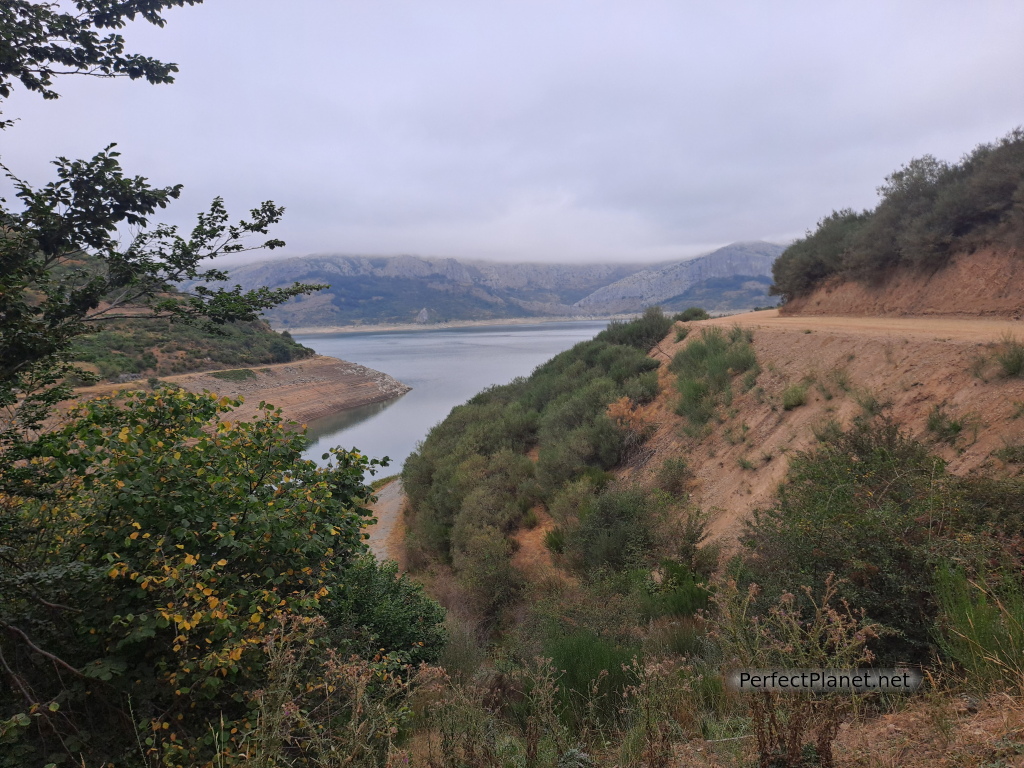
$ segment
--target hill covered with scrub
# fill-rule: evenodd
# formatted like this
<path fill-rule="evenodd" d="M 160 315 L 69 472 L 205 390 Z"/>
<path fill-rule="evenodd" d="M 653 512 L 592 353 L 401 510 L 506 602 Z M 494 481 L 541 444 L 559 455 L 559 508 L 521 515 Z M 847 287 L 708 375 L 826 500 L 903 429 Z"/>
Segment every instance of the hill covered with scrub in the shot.
<path fill-rule="evenodd" d="M 880 201 L 873 210 L 858 212 L 848 209 L 833 212 L 819 221 L 816 229 L 786 249 L 773 266 L 774 293 L 782 296 L 793 311 L 882 313 L 963 312 L 967 314 L 1020 314 L 1022 287 L 1019 253 L 1024 246 L 1024 129 L 1019 128 L 997 142 L 980 145 L 957 163 L 946 163 L 928 155 L 913 160 L 889 176 L 879 189 Z M 977 252 L 985 263 L 980 274 L 966 261 Z M 839 289 L 837 301 L 821 303 L 824 297 Z M 929 286 L 940 295 L 934 299 L 922 295 Z M 850 293 L 861 297 L 860 305 Z"/>
<path fill-rule="evenodd" d="M 601 765 L 861 765 L 893 757 L 913 737 L 923 759 L 907 755 L 901 765 L 968 765 L 1018 740 L 1009 726 L 979 725 L 959 703 L 962 692 L 982 702 L 993 692 L 1008 691 L 1018 712 L 1024 679 L 1019 540 L 1024 532 L 1024 418 L 1023 348 L 986 325 L 955 339 L 935 324 L 822 326 L 765 313 L 716 320 L 672 319 L 652 311 L 633 324 L 618 325 L 542 365 L 529 377 L 480 393 L 434 429 L 402 471 L 410 505 L 407 563 L 449 609 L 452 639 L 441 660 L 458 677 L 461 719 L 475 725 L 449 737 L 461 756 L 490 748 L 553 765 L 574 749 Z M 724 669 L 892 666 L 900 663 L 926 669 L 930 692 L 906 698 L 861 697 L 850 715 L 851 699 L 773 695 L 754 700 L 732 692 L 723 683 Z M 886 722 L 897 724 L 904 742 L 887 730 L 869 745 L 857 737 Z M 517 691 L 499 700 L 487 699 L 493 689 Z"/>

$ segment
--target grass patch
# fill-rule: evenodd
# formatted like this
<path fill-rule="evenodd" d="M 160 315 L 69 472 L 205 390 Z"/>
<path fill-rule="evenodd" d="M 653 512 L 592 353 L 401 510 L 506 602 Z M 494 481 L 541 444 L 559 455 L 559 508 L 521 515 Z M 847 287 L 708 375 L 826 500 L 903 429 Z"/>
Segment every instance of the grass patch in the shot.
<path fill-rule="evenodd" d="M 1006 377 L 1019 377 L 1024 376 L 1024 344 L 1017 340 L 1013 334 L 1008 333 L 1003 336 L 999 350 L 995 354 L 995 358 Z"/>
<path fill-rule="evenodd" d="M 1000 587 L 995 588 L 981 580 L 970 579 L 963 571 L 944 570 L 937 573 L 937 595 L 943 618 L 939 644 L 946 655 L 955 660 L 966 673 L 970 684 L 983 690 L 1003 688 L 1024 689 L 1024 593 L 1017 578 L 1007 574 L 999 574 Z"/>
<path fill-rule="evenodd" d="M 703 329 L 700 337 L 693 340 L 675 355 L 670 365 L 670 370 L 677 374 L 680 397 L 676 410 L 678 414 L 687 417 L 692 425 L 703 425 L 711 419 L 719 405 L 731 402 L 731 384 L 733 377 L 756 368 L 757 363 L 755 354 L 750 342 L 753 333 L 736 325 L 727 335 L 720 328 L 712 327 Z"/>
<path fill-rule="evenodd" d="M 1002 449 L 999 449 L 992 454 L 1006 463 L 1024 463 L 1024 444 L 1011 444 L 1007 443 Z"/>
<path fill-rule="evenodd" d="M 216 371 L 210 373 L 211 376 L 218 379 L 227 381 L 238 382 L 257 378 L 256 373 L 250 369 L 234 369 L 230 370 Z"/>
<path fill-rule="evenodd" d="M 808 386 L 804 383 L 800 383 L 789 386 L 782 392 L 782 404 L 784 410 L 789 411 L 806 404 Z"/>
<path fill-rule="evenodd" d="M 953 444 L 962 432 L 965 424 L 963 419 L 954 419 L 947 414 L 940 405 L 936 405 L 929 414 L 927 421 L 927 429 L 935 434 L 939 441 Z"/>
<path fill-rule="evenodd" d="M 372 481 L 368 486 L 374 491 L 379 490 L 391 482 L 400 478 L 400 474 L 393 474 L 385 477 L 378 478 Z"/>

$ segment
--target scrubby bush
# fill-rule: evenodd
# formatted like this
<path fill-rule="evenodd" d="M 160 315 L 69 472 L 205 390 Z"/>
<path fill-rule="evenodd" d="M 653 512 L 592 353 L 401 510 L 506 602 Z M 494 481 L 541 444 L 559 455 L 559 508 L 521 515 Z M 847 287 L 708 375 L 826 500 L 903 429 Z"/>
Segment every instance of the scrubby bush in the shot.
<path fill-rule="evenodd" d="M 710 319 L 710 315 L 702 308 L 698 307 L 691 307 L 674 315 L 671 320 L 678 322 L 686 322 L 704 320 Z"/>
<path fill-rule="evenodd" d="M 703 328 L 699 338 L 694 338 L 674 356 L 668 369 L 677 374 L 677 386 L 681 394 L 676 410 L 697 426 L 707 422 L 720 404 L 731 398 L 731 380 L 737 375 L 753 369 L 757 366 L 756 355 L 750 343 L 749 332 L 737 327 L 731 330 L 728 335 L 716 327 Z"/>
<path fill-rule="evenodd" d="M 881 199 L 875 210 L 857 213 L 849 209 L 836 212 L 818 222 L 817 229 L 791 245 L 773 264 L 773 292 L 786 300 L 808 294 L 830 276 L 876 282 L 897 266 L 932 271 L 943 267 L 957 250 L 971 250 L 986 243 L 1001 242 L 1013 248 L 1024 242 L 1024 129 L 1018 128 L 996 143 L 980 145 L 958 163 L 948 164 L 928 155 L 913 160 L 886 178 L 879 190 Z"/>
<path fill-rule="evenodd" d="M 611 344 L 631 346 L 646 352 L 663 339 L 671 328 L 673 320 L 665 316 L 658 307 L 649 307 L 640 318 L 632 321 L 612 321 L 607 328 L 597 336 L 596 340 Z"/>
<path fill-rule="evenodd" d="M 931 649 L 931 627 L 936 615 L 933 575 L 937 564 L 950 558 L 973 563 L 990 556 L 998 548 L 993 536 L 1006 525 L 1000 520 L 1015 520 L 1020 504 L 1010 493 L 987 489 L 987 484 L 949 477 L 942 461 L 923 446 L 905 436 L 889 421 L 860 421 L 845 433 L 811 451 L 793 456 L 788 477 L 773 507 L 756 512 L 743 540 L 750 549 L 750 578 L 764 586 L 769 597 L 791 590 L 798 582 L 820 590 L 829 574 L 836 574 L 838 595 L 894 632 L 876 642 L 874 649 L 885 662 L 925 660 Z"/>

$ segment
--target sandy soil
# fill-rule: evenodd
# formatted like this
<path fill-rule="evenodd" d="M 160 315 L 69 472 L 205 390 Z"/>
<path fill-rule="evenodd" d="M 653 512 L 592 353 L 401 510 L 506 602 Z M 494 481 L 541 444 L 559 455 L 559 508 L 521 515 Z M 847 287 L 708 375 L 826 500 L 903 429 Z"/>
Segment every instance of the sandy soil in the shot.
<path fill-rule="evenodd" d="M 401 480 L 397 478 L 377 491 L 377 501 L 368 508 L 373 509 L 378 521 L 364 530 L 369 536 L 368 543 L 371 551 L 378 560 L 396 560 L 401 566 L 404 562 L 403 549 L 405 530 L 403 513 L 406 501 L 402 486 Z"/>
<path fill-rule="evenodd" d="M 256 416 L 259 402 L 264 401 L 281 408 L 288 419 L 301 423 L 359 406 L 389 400 L 408 392 L 410 388 L 388 375 L 360 365 L 325 356 L 318 356 L 301 361 L 251 368 L 256 377 L 235 382 L 217 378 L 212 371 L 161 377 L 165 381 L 173 382 L 192 392 L 211 391 L 221 396 L 240 397 L 246 402 L 236 411 L 236 418 L 244 420 Z M 114 391 L 137 388 L 134 383 L 124 384 L 104 384 L 78 390 L 79 399 L 111 395 Z"/>
<path fill-rule="evenodd" d="M 667 457 L 683 456 L 693 473 L 691 501 L 712 514 L 711 535 L 729 544 L 753 510 L 768 503 L 786 474 L 789 456 L 818 442 L 813 432 L 832 419 L 845 427 L 871 403 L 885 404 L 885 412 L 950 463 L 949 469 L 958 474 L 992 471 L 1015 474 L 1020 468 L 1002 463 L 992 453 L 1008 444 L 1024 442 L 1024 422 L 1017 404 L 1024 403 L 1024 380 L 1003 378 L 992 357 L 1007 332 L 1024 336 L 1024 324 L 1017 321 L 954 317 L 899 318 L 802 316 L 781 317 L 776 309 L 690 324 L 694 327 L 741 325 L 754 331 L 753 345 L 763 370 L 751 392 L 742 393 L 739 380 L 734 384 L 735 399 L 720 423 L 712 421 L 704 434 L 687 435 L 687 423 L 673 412 L 676 398 L 673 375 L 661 368 L 662 394 L 641 413 L 658 430 L 646 446 L 654 452 L 643 465 L 625 468 L 623 477 L 652 486 L 656 472 Z M 927 426 L 928 417 L 936 406 L 965 425 L 954 443 L 939 442 Z M 782 393 L 788 386 L 803 384 L 807 387 L 807 404 L 788 411 L 782 407 Z M 653 352 L 654 357 L 667 361 L 697 334 L 695 329 L 686 341 L 676 343 L 674 330 Z"/>
<path fill-rule="evenodd" d="M 784 310 L 789 314 L 898 316 L 903 315 L 936 315 L 1002 316 L 1020 319 L 1024 313 L 1024 254 L 1013 250 L 986 249 L 974 253 L 956 255 L 947 267 L 931 275 L 909 270 L 902 270 L 887 276 L 883 286 L 871 286 L 856 282 L 828 283 L 807 297 L 790 302 Z"/>

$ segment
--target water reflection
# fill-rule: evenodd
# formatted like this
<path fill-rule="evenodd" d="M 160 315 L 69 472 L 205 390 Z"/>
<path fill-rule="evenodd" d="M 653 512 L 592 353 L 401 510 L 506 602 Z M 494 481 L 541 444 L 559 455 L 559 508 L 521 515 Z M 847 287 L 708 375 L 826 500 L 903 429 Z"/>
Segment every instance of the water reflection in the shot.
<path fill-rule="evenodd" d="M 296 340 L 323 354 L 354 362 L 388 373 L 414 389 L 406 394 L 386 403 L 370 405 L 311 422 L 309 433 L 314 440 L 304 456 L 318 462 L 329 447 L 357 448 L 370 457 L 389 456 L 393 461 L 386 474 L 400 471 L 402 463 L 433 426 L 445 418 L 452 409 L 487 387 L 507 383 L 517 376 L 525 376 L 554 355 L 596 335 L 607 324 L 599 320 L 532 325 L 475 327 L 401 332 L 370 332 L 309 336 L 296 336 Z"/>
<path fill-rule="evenodd" d="M 372 418 L 398 403 L 405 396 L 402 395 L 391 400 L 353 408 L 328 416 L 313 420 L 308 423 L 307 438 L 313 445 L 318 444 L 322 438 L 342 432 Z M 331 443 L 332 447 L 338 443 Z"/>

